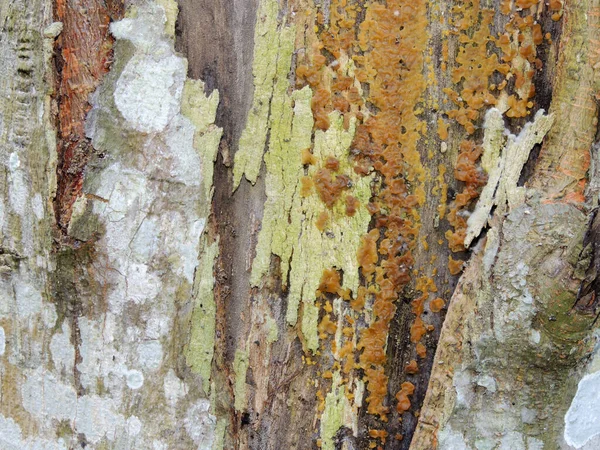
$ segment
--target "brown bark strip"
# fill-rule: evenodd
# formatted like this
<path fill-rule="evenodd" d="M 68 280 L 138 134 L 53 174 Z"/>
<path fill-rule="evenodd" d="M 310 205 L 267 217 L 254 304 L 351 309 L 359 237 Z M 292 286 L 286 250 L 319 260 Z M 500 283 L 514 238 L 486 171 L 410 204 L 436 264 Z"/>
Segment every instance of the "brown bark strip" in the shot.
<path fill-rule="evenodd" d="M 56 42 L 56 53 L 55 64 L 57 75 L 56 99 L 58 108 L 57 120 L 58 144 L 57 192 L 54 201 L 55 213 L 58 227 L 66 234 L 72 211 L 72 206 L 82 189 L 84 169 L 92 153 L 91 144 L 85 135 L 84 125 L 86 116 L 90 108 L 88 97 L 100 84 L 104 75 L 109 71 L 112 60 L 113 39 L 109 32 L 110 21 L 120 20 L 124 12 L 124 0 L 54 0 L 54 19 L 63 23 L 63 30 Z"/>
<path fill-rule="evenodd" d="M 595 138 L 598 122 L 598 109 L 597 104 L 599 85 L 600 54 L 598 50 L 600 39 L 600 3 L 596 1 L 577 1 L 564 2 L 564 28 L 559 50 L 559 56 L 554 93 L 550 112 L 555 112 L 565 125 L 551 128 L 539 157 L 530 186 L 545 190 L 545 199 L 551 202 L 557 201 L 561 202 L 582 203 L 586 201 L 585 190 L 587 183 L 587 173 L 590 166 L 590 150 Z"/>

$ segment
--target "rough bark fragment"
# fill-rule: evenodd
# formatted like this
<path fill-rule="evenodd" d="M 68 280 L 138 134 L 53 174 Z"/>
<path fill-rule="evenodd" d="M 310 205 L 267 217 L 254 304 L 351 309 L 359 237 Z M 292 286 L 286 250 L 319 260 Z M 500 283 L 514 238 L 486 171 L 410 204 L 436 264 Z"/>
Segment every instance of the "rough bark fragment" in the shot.
<path fill-rule="evenodd" d="M 89 97 L 101 83 L 103 77 L 110 69 L 113 39 L 109 32 L 109 22 L 121 19 L 124 9 L 124 0 L 111 0 L 107 2 L 96 0 L 56 0 L 54 7 L 54 16 L 56 21 L 62 23 L 62 31 L 56 41 L 56 49 L 58 56 L 55 62 L 57 70 L 57 83 L 56 98 L 58 109 L 57 119 L 58 143 L 58 180 L 55 203 L 57 222 L 61 229 L 66 232 L 72 213 L 73 204 L 81 193 L 84 169 L 94 150 L 86 137 L 84 123 L 90 108 Z"/>

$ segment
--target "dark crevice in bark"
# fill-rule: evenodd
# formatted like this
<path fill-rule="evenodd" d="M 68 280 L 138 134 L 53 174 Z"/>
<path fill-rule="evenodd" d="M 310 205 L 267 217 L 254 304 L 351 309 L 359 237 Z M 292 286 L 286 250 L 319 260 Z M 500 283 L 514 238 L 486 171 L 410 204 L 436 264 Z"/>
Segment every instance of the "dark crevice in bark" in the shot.
<path fill-rule="evenodd" d="M 536 49 L 538 53 L 538 58 L 545 62 L 542 70 L 537 70 L 533 80 L 535 88 L 535 104 L 530 116 L 526 120 L 531 120 L 536 112 L 541 109 L 548 112 L 552 101 L 552 94 L 554 85 L 555 71 L 556 65 L 558 61 L 550 61 L 549 57 L 551 53 L 552 46 L 557 47 L 554 43 L 558 43 L 561 37 L 563 20 L 557 21 L 551 20 L 551 11 L 545 10 L 542 15 L 539 21 L 545 33 L 551 33 L 552 44 L 545 39 Z M 522 170 L 517 186 L 524 186 L 534 173 L 536 165 L 542 146 L 537 143 L 531 151 L 528 159 Z M 555 47 L 555 55 L 559 55 Z"/>
<path fill-rule="evenodd" d="M 590 224 L 583 242 L 583 248 L 579 258 L 579 264 L 587 264 L 585 272 L 585 276 L 581 284 L 573 309 L 579 313 L 585 314 L 598 315 L 600 303 L 600 216 L 597 209 L 590 215 Z"/>
<path fill-rule="evenodd" d="M 252 66 L 254 29 L 258 4 L 256 0 L 246 1 L 178 0 L 179 13 L 176 25 L 176 37 L 175 48 L 188 59 L 188 77 L 204 81 L 206 93 L 218 90 L 220 98 L 215 123 L 224 130 L 214 174 L 214 192 L 212 214 L 210 222 L 211 232 L 219 238 L 219 254 L 215 267 L 215 300 L 217 308 L 215 351 L 211 378 L 219 394 L 217 398 L 217 414 L 230 417 L 225 446 L 229 448 L 239 448 L 242 443 L 245 413 L 252 416 L 252 412 L 236 412 L 233 408 L 233 388 L 234 376 L 232 367 L 236 349 L 241 347 L 240 342 L 246 337 L 242 316 L 247 310 L 247 303 L 251 295 L 248 264 L 255 242 L 256 225 L 261 222 L 264 199 L 264 173 L 254 187 L 244 180 L 233 196 L 231 166 L 252 100 L 253 87 Z"/>

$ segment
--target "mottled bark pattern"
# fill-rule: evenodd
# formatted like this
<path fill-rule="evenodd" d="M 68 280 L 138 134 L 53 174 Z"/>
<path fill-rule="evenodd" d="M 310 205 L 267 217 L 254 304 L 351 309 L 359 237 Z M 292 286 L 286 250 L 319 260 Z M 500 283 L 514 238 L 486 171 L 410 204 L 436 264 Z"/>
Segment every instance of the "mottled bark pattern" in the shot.
<path fill-rule="evenodd" d="M 600 445 L 599 360 L 595 352 L 598 303 L 600 158 L 597 144 L 600 55 L 600 4 L 598 0 L 32 0 L 0 0 L 0 325 L 0 448 L 15 449 L 353 449 L 595 449 Z"/>

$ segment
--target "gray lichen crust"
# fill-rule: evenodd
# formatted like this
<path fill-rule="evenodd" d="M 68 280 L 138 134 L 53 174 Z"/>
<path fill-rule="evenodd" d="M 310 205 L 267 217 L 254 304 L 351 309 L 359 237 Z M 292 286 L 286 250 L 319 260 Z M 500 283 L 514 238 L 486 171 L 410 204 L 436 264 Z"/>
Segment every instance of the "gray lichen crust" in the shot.
<path fill-rule="evenodd" d="M 110 26 L 116 41 L 113 68 L 91 100 L 93 107 L 85 127 L 95 152 L 85 174 L 83 193 L 75 203 L 68 232 L 77 245 L 65 246 L 50 255 L 52 222 L 50 203 L 55 166 L 52 142 L 47 143 L 46 120 L 1 120 L 5 192 L 0 203 L 0 221 L 6 236 L 2 242 L 3 270 L 0 293 L 0 380 L 3 400 L 0 409 L 0 447 L 64 449 L 85 443 L 93 448 L 188 448 L 211 449 L 221 441 L 208 395 L 212 353 L 196 358 L 194 352 L 212 351 L 211 335 L 191 334 L 193 339 L 207 339 L 198 346 L 187 333 L 177 333 L 178 323 L 193 318 L 214 334 L 214 312 L 210 309 L 213 251 L 200 249 L 212 194 L 212 172 L 221 132 L 214 124 L 219 94 L 205 95 L 201 81 L 186 80 L 187 62 L 173 50 L 174 1 L 131 6 L 125 19 Z M 0 45 L 0 63 L 8 75 L 0 77 L 0 87 L 5 93 L 22 92 L 21 111 L 11 111 L 8 101 L 1 104 L 1 113 L 41 117 L 49 111 L 44 93 L 48 91 L 47 45 L 42 45 L 43 39 L 52 40 L 60 30 L 59 23 L 46 27 L 45 39 L 40 32 L 49 21 L 40 12 L 51 6 L 35 1 L 0 9 L 2 21 L 14 24 L 2 32 L 15 47 Z M 15 77 L 25 56 L 31 61 L 27 81 Z M 180 348 L 189 347 L 188 358 L 202 366 L 186 365 Z M 201 274 L 209 289 L 198 286 L 197 274 Z"/>

